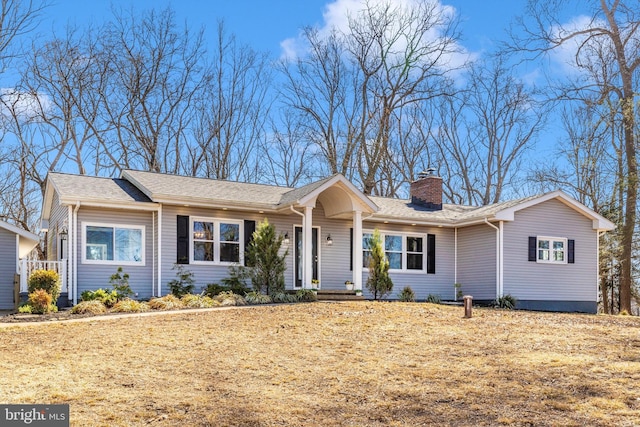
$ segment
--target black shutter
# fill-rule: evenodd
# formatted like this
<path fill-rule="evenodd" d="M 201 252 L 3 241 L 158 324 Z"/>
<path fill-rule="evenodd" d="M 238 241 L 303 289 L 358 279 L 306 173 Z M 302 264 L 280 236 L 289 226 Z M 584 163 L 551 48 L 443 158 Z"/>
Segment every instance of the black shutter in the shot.
<path fill-rule="evenodd" d="M 575 240 L 569 239 L 568 242 L 568 249 L 567 262 L 571 264 L 575 263 Z"/>
<path fill-rule="evenodd" d="M 245 250 L 244 264 L 246 267 L 247 263 L 247 259 L 246 252 L 250 243 L 253 239 L 253 234 L 256 228 L 256 221 L 250 220 L 244 220 L 244 252 Z"/>
<path fill-rule="evenodd" d="M 189 264 L 189 216 L 183 216 L 177 215 L 177 257 L 176 264 Z"/>
<path fill-rule="evenodd" d="M 350 228 L 350 271 L 353 271 L 353 258 L 354 244 L 353 237 L 354 239 L 353 232 L 353 228 Z"/>
<path fill-rule="evenodd" d="M 533 236 L 529 236 L 528 255 L 528 261 L 531 261 L 536 262 L 537 260 L 537 237 Z"/>
<path fill-rule="evenodd" d="M 432 234 L 427 234 L 427 274 L 436 274 L 436 236 Z"/>

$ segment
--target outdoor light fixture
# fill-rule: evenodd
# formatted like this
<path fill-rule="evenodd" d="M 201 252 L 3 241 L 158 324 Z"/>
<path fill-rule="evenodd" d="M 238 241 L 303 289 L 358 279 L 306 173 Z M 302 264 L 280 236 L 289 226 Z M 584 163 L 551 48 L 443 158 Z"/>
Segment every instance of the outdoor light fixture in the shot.
<path fill-rule="evenodd" d="M 60 231 L 59 233 L 60 239 L 64 241 L 66 240 L 68 235 L 68 231 L 66 226 L 62 226 Z"/>
<path fill-rule="evenodd" d="M 288 232 L 285 232 L 283 242 L 284 245 L 289 245 L 290 243 L 289 235 Z"/>
<path fill-rule="evenodd" d="M 326 239 L 327 246 L 331 246 L 333 245 L 333 241 L 331 236 L 329 233 Z"/>

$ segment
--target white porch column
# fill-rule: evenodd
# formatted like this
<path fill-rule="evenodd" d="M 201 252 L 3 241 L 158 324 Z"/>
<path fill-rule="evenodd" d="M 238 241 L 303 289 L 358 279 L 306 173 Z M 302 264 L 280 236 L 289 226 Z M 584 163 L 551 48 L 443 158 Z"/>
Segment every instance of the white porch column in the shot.
<path fill-rule="evenodd" d="M 313 263 L 312 256 L 313 252 L 312 247 L 312 231 L 313 227 L 312 214 L 313 208 L 309 206 L 305 206 L 304 209 L 303 232 L 303 280 L 302 287 L 306 289 L 313 287 L 311 283 L 312 281 Z"/>
<path fill-rule="evenodd" d="M 353 252 L 352 256 L 353 262 L 353 276 L 352 280 L 354 284 L 354 289 L 358 290 L 362 290 L 363 249 L 362 246 L 362 213 L 359 211 L 353 211 Z"/>

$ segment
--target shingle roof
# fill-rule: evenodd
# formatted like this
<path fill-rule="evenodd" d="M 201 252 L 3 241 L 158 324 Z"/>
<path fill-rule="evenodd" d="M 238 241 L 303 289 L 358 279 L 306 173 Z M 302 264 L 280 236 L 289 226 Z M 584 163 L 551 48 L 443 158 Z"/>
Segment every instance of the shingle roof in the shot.
<path fill-rule="evenodd" d="M 128 170 L 123 173 L 123 178 L 131 179 L 133 183 L 139 184 L 148 197 L 155 201 L 166 200 L 200 201 L 204 202 L 209 201 L 226 202 L 236 205 L 257 205 L 274 206 L 278 204 L 284 194 L 295 189 L 261 184 L 254 184 L 220 180 L 138 171 Z"/>
<path fill-rule="evenodd" d="M 374 216 L 392 219 L 398 219 L 433 222 L 436 223 L 451 224 L 468 222 L 492 217 L 501 210 L 518 205 L 526 201 L 534 199 L 540 196 L 532 196 L 480 207 L 448 204 L 443 204 L 442 210 L 427 209 L 419 205 L 414 204 L 408 199 L 394 199 L 392 198 L 369 196 L 381 209 Z"/>
<path fill-rule="evenodd" d="M 96 177 L 51 172 L 49 177 L 58 192 L 61 199 L 68 198 L 79 200 L 128 203 L 131 202 L 150 202 L 150 199 L 141 192 L 136 186 L 124 179 Z"/>

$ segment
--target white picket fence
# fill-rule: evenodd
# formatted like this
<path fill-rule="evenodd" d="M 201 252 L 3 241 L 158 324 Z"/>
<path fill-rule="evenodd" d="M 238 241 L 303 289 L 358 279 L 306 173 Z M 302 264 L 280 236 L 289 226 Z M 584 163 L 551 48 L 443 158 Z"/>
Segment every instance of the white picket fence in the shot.
<path fill-rule="evenodd" d="M 48 261 L 36 260 L 20 259 L 20 292 L 27 292 L 28 288 L 27 284 L 28 278 L 33 271 L 43 269 L 56 271 L 61 279 L 61 293 L 67 293 L 67 260 L 55 261 Z"/>

